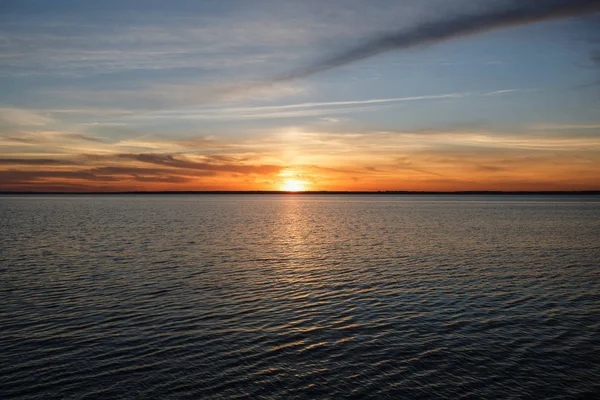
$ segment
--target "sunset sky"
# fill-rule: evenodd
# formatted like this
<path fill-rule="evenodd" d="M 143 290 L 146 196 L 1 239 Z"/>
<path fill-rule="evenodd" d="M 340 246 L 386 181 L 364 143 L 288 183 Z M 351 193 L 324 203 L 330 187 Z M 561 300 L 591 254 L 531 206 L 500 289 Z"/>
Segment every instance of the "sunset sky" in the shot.
<path fill-rule="evenodd" d="M 600 190 L 600 0 L 291 0 L 115 1 L 7 0 L 0 2 L 0 191 L 248 190 Z"/>

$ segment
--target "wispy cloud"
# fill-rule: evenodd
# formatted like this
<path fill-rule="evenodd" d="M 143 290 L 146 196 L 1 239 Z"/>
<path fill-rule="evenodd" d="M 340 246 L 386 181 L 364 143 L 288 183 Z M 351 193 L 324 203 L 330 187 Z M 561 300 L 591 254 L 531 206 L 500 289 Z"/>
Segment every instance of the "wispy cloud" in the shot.
<path fill-rule="evenodd" d="M 33 110 L 18 108 L 0 108 L 0 124 L 5 126 L 28 127 L 35 127 L 44 126 L 53 123 L 54 119 L 48 116 Z"/>
<path fill-rule="evenodd" d="M 554 178 L 572 182 L 574 187 L 591 188 L 598 184 L 597 168 L 600 163 L 600 142 L 597 138 L 534 136 L 514 132 L 501 134 L 476 131 L 425 131 L 313 132 L 299 129 L 288 134 L 273 131 L 261 137 L 225 144 L 218 142 L 203 142 L 207 155 L 194 154 L 194 150 L 181 147 L 179 152 L 118 153 L 120 144 L 105 144 L 102 153 L 59 155 L 51 157 L 37 157 L 33 154 L 0 158 L 0 185 L 4 190 L 66 188 L 82 184 L 104 190 L 120 190 L 168 188 L 172 189 L 259 188 L 277 189 L 277 181 L 292 176 L 310 183 L 312 189 L 347 189 L 350 180 L 355 187 L 367 190 L 445 188 L 439 180 L 463 181 L 463 189 L 482 187 L 490 188 L 493 182 L 505 189 L 516 182 L 543 183 L 551 184 Z M 161 147 L 157 137 L 156 146 L 164 149 L 174 144 L 167 139 Z M 402 181 L 404 186 L 393 186 Z"/>
<path fill-rule="evenodd" d="M 409 48 L 421 45 L 432 44 L 461 37 L 503 28 L 522 25 L 549 20 L 575 16 L 600 10 L 600 3 L 596 0 L 538 0 L 534 1 L 511 1 L 499 7 L 493 3 L 479 12 L 448 14 L 442 19 L 436 19 L 424 22 L 412 28 L 389 31 L 368 39 L 356 46 L 344 49 L 315 63 L 288 73 L 275 77 L 273 81 L 283 81 L 305 77 L 316 73 L 325 71 L 390 51 Z"/>
<path fill-rule="evenodd" d="M 12 76 L 43 75 L 80 76 L 143 70 L 157 72 L 178 69 L 194 69 L 198 72 L 211 73 L 248 68 L 252 70 L 269 68 L 304 57 L 315 44 L 357 32 L 368 32 L 372 27 L 364 23 L 364 17 L 350 25 L 344 17 L 338 23 L 319 11 L 335 9 L 348 4 L 335 2 L 319 7 L 303 4 L 277 4 L 277 12 L 271 0 L 257 0 L 249 7 L 243 2 L 229 2 L 226 12 L 212 14 L 211 9 L 220 7 L 193 1 L 182 7 L 182 2 L 175 2 L 166 7 L 159 3 L 148 4 L 143 7 L 134 2 L 107 2 L 102 12 L 94 13 L 93 19 L 85 12 L 86 4 L 74 6 L 64 13 L 39 14 L 17 4 L 13 7 L 17 12 L 0 15 L 0 35 L 4 40 L 0 41 L 0 74 Z M 130 10 L 121 13 L 122 7 Z M 56 10 L 61 6 L 52 4 Z M 337 15 L 347 14 L 339 11 Z"/>
<path fill-rule="evenodd" d="M 541 124 L 533 125 L 531 129 L 540 130 L 589 130 L 600 129 L 600 123 L 583 123 L 579 124 Z"/>
<path fill-rule="evenodd" d="M 48 130 L 9 130 L 9 133 L 0 134 L 0 145 L 10 145 L 11 143 L 35 145 L 44 145 L 42 144 L 58 145 L 66 143 L 80 142 L 99 143 L 104 143 L 103 139 L 83 133 Z"/>
<path fill-rule="evenodd" d="M 345 101 L 319 102 L 302 103 L 273 106 L 202 108 L 193 110 L 177 111 L 167 111 L 133 115 L 124 118 L 137 119 L 179 119 L 202 120 L 236 120 L 282 118 L 290 118 L 348 113 L 368 110 L 374 107 L 396 103 L 417 101 L 438 100 L 457 99 L 470 96 L 470 93 L 449 93 L 445 94 L 388 98 Z"/>
<path fill-rule="evenodd" d="M 97 184 L 111 183 L 117 187 L 125 187 L 133 182 L 175 184 L 198 182 L 208 179 L 216 179 L 233 173 L 239 176 L 273 176 L 281 172 L 283 166 L 247 163 L 248 159 L 223 155 L 204 156 L 201 161 L 192 160 L 184 156 L 169 154 L 115 154 L 102 156 L 85 154 L 72 157 L 72 159 L 46 159 L 26 157 L 20 158 L 0 158 L 0 189 L 17 189 L 29 184 L 38 185 L 41 189 L 59 184 L 65 185 L 85 183 L 92 187 Z M 148 167 L 147 164 L 151 164 L 156 167 Z"/>
<path fill-rule="evenodd" d="M 0 158 L 0 165 L 12 165 L 10 166 L 19 165 L 46 166 L 72 165 L 76 165 L 79 163 L 69 160 L 52 159 L 32 158 Z"/>
<path fill-rule="evenodd" d="M 221 161 L 217 163 L 213 162 L 200 162 L 187 159 L 185 157 L 168 154 L 122 154 L 117 157 L 131 159 L 142 162 L 147 163 L 166 166 L 175 168 L 207 171 L 224 172 L 232 172 L 246 174 L 272 174 L 280 172 L 283 167 L 275 165 L 249 165 L 236 162 L 232 162 L 232 158 L 227 159 L 225 163 L 222 157 L 220 160 L 213 157 L 210 161 Z"/>
<path fill-rule="evenodd" d="M 276 111 L 289 109 L 321 107 L 326 106 L 337 106 L 360 105 L 377 104 L 399 102 L 423 100 L 430 100 L 465 97 L 469 93 L 449 93 L 451 94 L 427 95 L 423 96 L 401 97 L 392 98 L 374 99 L 347 101 L 323 102 L 304 103 L 278 106 L 268 106 L 248 108 L 238 108 L 231 109 L 232 111 L 261 110 L 269 110 Z"/>
<path fill-rule="evenodd" d="M 485 96 L 493 96 L 497 95 L 510 93 L 519 91 L 522 89 L 506 89 L 504 90 L 500 90 L 486 93 Z"/>
<path fill-rule="evenodd" d="M 185 83 L 167 83 L 142 81 L 125 85 L 119 83 L 113 86 L 91 88 L 79 86 L 52 88 L 39 91 L 40 96 L 58 98 L 70 105 L 63 109 L 51 107 L 44 111 L 56 117 L 67 116 L 72 118 L 101 117 L 116 117 L 132 115 L 148 112 L 217 104 L 222 105 L 239 102 L 264 101 L 272 101 L 284 97 L 303 94 L 306 90 L 305 86 L 297 82 L 269 82 L 239 78 L 230 78 L 226 81 L 220 78 L 200 78 L 193 76 Z M 87 104 L 91 106 L 83 108 L 77 108 L 74 104 Z M 123 108 L 114 108 L 119 106 Z"/>

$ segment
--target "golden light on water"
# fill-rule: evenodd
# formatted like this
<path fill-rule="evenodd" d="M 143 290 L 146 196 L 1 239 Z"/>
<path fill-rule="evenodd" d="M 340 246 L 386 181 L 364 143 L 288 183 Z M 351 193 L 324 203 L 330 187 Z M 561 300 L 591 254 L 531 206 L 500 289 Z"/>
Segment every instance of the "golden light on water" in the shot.
<path fill-rule="evenodd" d="M 281 190 L 289 192 L 300 192 L 305 190 L 305 185 L 302 181 L 291 179 L 289 179 L 285 181 L 281 187 Z"/>

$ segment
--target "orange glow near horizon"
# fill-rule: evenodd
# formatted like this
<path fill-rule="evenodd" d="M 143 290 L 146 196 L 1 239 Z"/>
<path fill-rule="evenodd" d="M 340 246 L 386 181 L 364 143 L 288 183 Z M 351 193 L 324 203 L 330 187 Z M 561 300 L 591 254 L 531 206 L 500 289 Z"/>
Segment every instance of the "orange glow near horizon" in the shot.
<path fill-rule="evenodd" d="M 474 157 L 467 161 L 450 159 L 436 164 L 434 160 L 424 160 L 415 156 L 408 167 L 403 163 L 399 167 L 384 159 L 377 163 L 365 163 L 369 168 L 348 168 L 343 165 L 360 165 L 360 161 L 350 160 L 344 163 L 339 160 L 335 165 L 327 164 L 326 157 L 318 161 L 321 166 L 309 165 L 292 165 L 272 170 L 254 172 L 259 168 L 265 168 L 261 161 L 247 167 L 250 172 L 245 174 L 231 174 L 219 171 L 206 174 L 198 174 L 193 170 L 182 168 L 149 168 L 143 164 L 123 164 L 106 167 L 102 160 L 85 161 L 88 165 L 74 166 L 47 166 L 33 167 L 16 164 L 0 166 L 0 190 L 11 191 L 69 192 L 152 191 L 203 191 L 274 190 L 295 193 L 311 190 L 336 191 L 478 191 L 523 191 L 598 190 L 600 183 L 598 175 L 592 167 L 598 162 L 583 163 L 567 159 L 560 165 L 548 166 L 551 160 L 516 160 L 514 165 L 503 164 L 491 158 L 483 168 L 478 166 Z M 238 164 L 221 167 L 242 169 Z M 183 156 L 178 156 L 177 160 L 189 160 Z"/>
<path fill-rule="evenodd" d="M 527 191 L 594 190 L 600 189 L 600 177 L 597 172 L 600 164 L 600 140 L 593 138 L 576 136 L 560 140 L 545 136 L 523 138 L 507 134 L 497 136 L 457 131 L 452 135 L 441 133 L 420 136 L 409 133 L 376 133 L 368 134 L 296 133 L 291 147 L 289 137 L 282 139 L 276 133 L 267 138 L 237 145 L 231 141 L 214 139 L 203 152 L 214 148 L 213 154 L 194 154 L 192 149 L 182 152 L 183 144 L 158 141 L 147 144 L 148 148 L 138 153 L 122 153 L 122 143 L 97 145 L 103 150 L 95 152 L 87 142 L 82 148 L 61 139 L 44 138 L 39 144 L 22 149 L 23 143 L 0 137 L 0 148 L 3 144 L 8 151 L 0 155 L 0 191 L 80 192 L 163 191 L 281 191 L 289 192 L 318 191 Z M 65 152 L 62 146 L 67 146 L 76 153 Z M 54 151 L 51 156 L 43 149 Z"/>
<path fill-rule="evenodd" d="M 292 179 L 286 179 L 281 187 L 282 192 L 283 191 L 290 192 L 297 192 L 306 191 L 304 182 L 298 180 Z"/>

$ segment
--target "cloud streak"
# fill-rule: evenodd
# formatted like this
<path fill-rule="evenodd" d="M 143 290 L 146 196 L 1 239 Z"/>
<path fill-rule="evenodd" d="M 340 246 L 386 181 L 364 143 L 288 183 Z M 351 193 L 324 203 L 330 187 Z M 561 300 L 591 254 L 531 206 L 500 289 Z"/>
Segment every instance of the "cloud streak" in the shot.
<path fill-rule="evenodd" d="M 77 163 L 72 161 L 66 160 L 49 159 L 41 158 L 0 158 L 0 166 L 7 165 L 22 165 L 45 166 L 49 166 L 72 165 L 77 165 Z"/>
<path fill-rule="evenodd" d="M 235 157 L 227 155 L 210 155 L 202 158 L 202 162 L 170 154 L 117 154 L 98 156 L 82 154 L 74 160 L 64 160 L 45 158 L 0 158 L 0 190 L 53 190 L 91 190 L 95 188 L 101 190 L 134 190 L 138 188 L 175 188 L 183 184 L 212 189 L 219 187 L 214 183 L 229 179 L 234 175 L 240 180 L 270 179 L 282 171 L 283 167 L 275 165 L 256 165 L 243 163 L 248 157 Z"/>
<path fill-rule="evenodd" d="M 250 165 L 234 163 L 218 163 L 220 164 L 193 161 L 185 158 L 178 158 L 170 154 L 122 154 L 118 157 L 147 163 L 181 169 L 185 169 L 218 172 L 231 172 L 245 174 L 261 174 L 266 175 L 278 173 L 282 170 L 282 166 L 272 165 Z"/>
<path fill-rule="evenodd" d="M 273 81 L 286 81 L 305 77 L 368 58 L 389 51 L 405 49 L 421 45 L 426 45 L 503 28 L 518 26 L 532 23 L 581 15 L 590 12 L 600 11 L 600 1 L 594 0 L 512 0 L 504 7 L 496 7 L 487 9 L 482 12 L 467 14 L 457 14 L 443 20 L 435 20 L 423 23 L 411 29 L 404 29 L 388 32 L 372 38 L 359 45 L 344 50 L 305 67 L 277 77 Z"/>
<path fill-rule="evenodd" d="M 192 111 L 188 110 L 182 111 L 168 111 L 125 117 L 131 120 L 187 119 L 192 120 L 224 120 L 228 121 L 235 120 L 270 119 L 287 118 L 295 118 L 350 113 L 370 110 L 380 106 L 384 106 L 396 103 L 419 101 L 458 99 L 468 97 L 471 93 L 449 93 L 445 94 L 404 97 L 343 101 L 321 102 L 313 102 L 272 106 L 204 108 Z"/>

